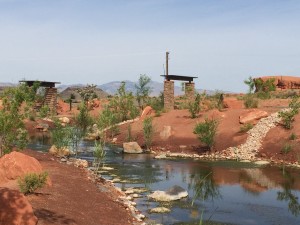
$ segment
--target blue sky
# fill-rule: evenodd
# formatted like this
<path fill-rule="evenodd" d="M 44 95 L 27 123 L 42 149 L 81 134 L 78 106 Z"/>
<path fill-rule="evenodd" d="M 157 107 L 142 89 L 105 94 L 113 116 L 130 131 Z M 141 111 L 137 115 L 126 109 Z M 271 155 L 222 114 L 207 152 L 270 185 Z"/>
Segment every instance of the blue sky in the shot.
<path fill-rule="evenodd" d="M 16 82 L 21 79 L 33 79 L 59 81 L 65 84 L 84 83 L 101 84 L 116 80 L 137 80 L 140 74 L 146 74 L 156 81 L 163 81 L 159 75 L 163 73 L 166 49 L 170 52 L 169 70 L 171 74 L 198 76 L 196 83 L 197 88 L 241 92 L 248 90 L 242 81 L 250 76 L 273 75 L 300 75 L 300 0 L 148 0 L 0 0 L 0 82 Z"/>

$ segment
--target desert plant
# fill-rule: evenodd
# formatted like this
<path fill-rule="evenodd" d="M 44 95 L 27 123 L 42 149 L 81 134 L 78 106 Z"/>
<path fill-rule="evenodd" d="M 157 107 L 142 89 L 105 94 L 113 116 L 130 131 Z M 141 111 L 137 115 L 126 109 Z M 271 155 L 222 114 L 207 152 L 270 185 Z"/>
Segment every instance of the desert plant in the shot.
<path fill-rule="evenodd" d="M 71 129 L 68 127 L 64 127 L 58 122 L 56 122 L 56 127 L 52 130 L 51 131 L 52 137 L 52 141 L 53 145 L 54 145 L 59 149 L 66 147 L 68 147 L 70 143 L 71 139 L 70 140 L 70 135 Z"/>
<path fill-rule="evenodd" d="M 148 99 L 151 92 L 151 88 L 149 85 L 150 81 L 151 83 L 151 78 L 144 74 L 143 75 L 141 74 L 140 76 L 137 84 L 135 84 L 136 92 L 136 97 L 139 107 L 143 109 L 147 100 Z"/>
<path fill-rule="evenodd" d="M 244 80 L 244 82 L 247 86 L 248 84 L 249 90 L 248 92 L 251 94 L 254 90 L 255 86 L 255 84 L 254 79 L 250 76 L 248 79 L 249 80 Z"/>
<path fill-rule="evenodd" d="M 217 120 L 212 118 L 212 119 L 205 118 L 205 121 L 200 123 L 197 123 L 194 129 L 194 133 L 197 135 L 199 140 L 207 146 L 211 150 L 213 147 L 215 141 L 215 137 L 217 132 L 218 122 Z"/>
<path fill-rule="evenodd" d="M 90 116 L 87 105 L 85 104 L 81 104 L 79 108 L 79 113 L 75 118 L 75 125 L 81 129 L 84 134 L 87 132 L 87 128 L 93 124 L 93 118 Z"/>
<path fill-rule="evenodd" d="M 35 192 L 38 188 L 42 188 L 46 183 L 48 177 L 48 173 L 47 172 L 43 172 L 39 174 L 34 173 L 30 173 L 26 174 L 23 178 L 19 178 L 18 181 L 18 185 L 20 189 L 20 191 L 26 195 L 26 194 L 30 194 Z"/>
<path fill-rule="evenodd" d="M 249 123 L 247 123 L 243 124 L 240 128 L 240 132 L 244 133 L 248 131 L 253 128 L 253 124 Z"/>
<path fill-rule="evenodd" d="M 149 99 L 149 104 L 155 111 L 155 116 L 160 116 L 161 114 L 164 110 L 164 95 L 162 91 L 158 97 L 153 97 Z"/>
<path fill-rule="evenodd" d="M 50 110 L 49 106 L 45 105 L 44 105 L 40 108 L 39 112 L 39 116 L 42 118 L 43 118 L 47 117 L 50 111 Z"/>
<path fill-rule="evenodd" d="M 92 99 L 95 95 L 96 87 L 96 85 L 92 84 L 88 85 L 86 85 L 86 86 L 82 88 L 78 88 L 76 91 L 78 92 L 85 103 L 86 107 L 88 102 L 88 101 Z"/>
<path fill-rule="evenodd" d="M 106 129 L 110 130 L 111 134 L 111 137 L 115 136 L 119 131 L 119 129 L 117 125 L 118 121 L 118 115 L 112 111 L 109 107 L 110 106 L 105 106 L 104 110 L 101 112 L 97 120 L 97 124 L 99 129 L 102 130 Z"/>
<path fill-rule="evenodd" d="M 14 87 L 5 89 L 1 96 L 3 109 L 0 110 L 0 157 L 4 154 L 9 153 L 14 146 L 19 147 L 17 148 L 22 149 L 26 146 L 27 140 L 27 133 L 24 127 L 23 119 L 30 114 L 27 114 L 29 107 L 35 99 L 35 95 L 37 84 L 30 88 L 24 84 Z M 25 103 L 25 108 L 22 108 L 22 103 Z"/>
<path fill-rule="evenodd" d="M 292 146 L 290 144 L 287 143 L 282 147 L 281 152 L 283 154 L 288 154 L 291 150 L 292 152 Z"/>
<path fill-rule="evenodd" d="M 289 104 L 289 109 L 282 111 L 279 112 L 279 117 L 281 117 L 283 124 L 283 126 L 287 129 L 291 129 L 292 127 L 292 123 L 294 120 L 295 114 L 296 116 L 299 112 L 300 104 L 298 95 L 297 97 L 294 97 Z"/>
<path fill-rule="evenodd" d="M 199 93 L 198 92 L 194 101 L 189 103 L 188 107 L 189 113 L 190 111 L 191 118 L 196 118 L 200 111 L 200 103 L 201 97 Z"/>
<path fill-rule="evenodd" d="M 258 101 L 253 94 L 248 94 L 244 96 L 244 104 L 245 108 L 257 108 L 258 106 Z"/>
<path fill-rule="evenodd" d="M 94 154 L 94 166 L 97 168 L 94 170 L 98 171 L 101 164 L 101 162 L 103 166 L 104 164 L 104 160 L 106 153 L 104 149 L 105 145 L 105 141 L 104 143 L 103 139 L 98 140 L 100 141 L 95 141 L 93 156 Z"/>
<path fill-rule="evenodd" d="M 125 82 L 122 82 L 116 93 L 114 97 L 111 98 L 108 107 L 111 113 L 115 115 L 117 122 L 120 122 L 125 121 L 129 119 L 134 119 L 139 113 L 139 111 L 135 104 L 134 97 L 132 93 L 133 92 L 126 92 L 125 87 Z"/>
<path fill-rule="evenodd" d="M 143 122 L 143 128 L 144 140 L 146 148 L 149 149 L 152 143 L 153 135 L 154 133 L 154 129 L 152 121 L 152 117 L 146 117 Z"/>
<path fill-rule="evenodd" d="M 131 142 L 132 140 L 132 131 L 131 124 L 129 124 L 127 128 L 127 139 L 126 137 L 127 141 L 127 142 Z"/>
<path fill-rule="evenodd" d="M 297 135 L 294 133 L 293 133 L 289 136 L 289 140 L 296 140 L 297 139 Z"/>
<path fill-rule="evenodd" d="M 78 151 L 78 146 L 80 142 L 84 135 L 83 130 L 76 126 L 74 127 L 70 127 L 68 132 L 69 134 L 69 143 L 67 144 L 70 144 L 72 148 L 72 150 L 75 154 L 77 157 Z"/>

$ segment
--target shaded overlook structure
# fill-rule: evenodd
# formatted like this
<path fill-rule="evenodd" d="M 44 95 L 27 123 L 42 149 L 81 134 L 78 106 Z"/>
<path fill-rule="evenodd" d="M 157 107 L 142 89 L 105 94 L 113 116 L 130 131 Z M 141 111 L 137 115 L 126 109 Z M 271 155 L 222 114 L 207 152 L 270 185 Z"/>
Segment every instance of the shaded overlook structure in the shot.
<path fill-rule="evenodd" d="M 43 81 L 33 80 L 22 80 L 18 82 L 20 83 L 24 83 L 30 87 L 31 87 L 37 82 L 39 83 L 40 87 L 44 87 L 45 89 L 45 93 L 43 101 L 40 103 L 36 103 L 35 108 L 37 110 L 38 110 L 43 106 L 48 106 L 52 114 L 56 114 L 57 98 L 57 88 L 55 88 L 56 83 L 57 84 L 60 84 L 60 82 Z"/>
<path fill-rule="evenodd" d="M 295 90 L 300 89 L 300 77 L 290 76 L 277 75 L 275 76 L 263 76 L 255 78 L 253 78 L 255 84 L 255 88 L 256 88 L 255 92 L 259 91 L 258 82 L 256 81 L 260 80 L 264 82 L 265 82 L 268 80 L 273 79 L 276 90 L 276 91 L 283 90 Z"/>
<path fill-rule="evenodd" d="M 164 109 L 167 110 L 173 110 L 174 108 L 174 80 L 183 81 L 185 81 L 184 85 L 185 93 L 186 98 L 187 96 L 188 101 L 193 101 L 195 97 L 195 84 L 193 81 L 194 78 L 199 78 L 197 77 L 192 76 L 174 75 L 169 75 L 168 70 L 168 68 L 169 52 L 166 52 L 166 74 L 161 76 L 165 78 L 164 83 Z"/>

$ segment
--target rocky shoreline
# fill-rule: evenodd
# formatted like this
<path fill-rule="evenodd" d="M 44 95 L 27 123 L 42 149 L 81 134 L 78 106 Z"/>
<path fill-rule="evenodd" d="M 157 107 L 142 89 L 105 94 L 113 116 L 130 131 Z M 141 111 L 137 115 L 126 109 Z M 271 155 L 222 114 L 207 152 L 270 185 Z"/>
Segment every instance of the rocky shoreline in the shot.
<path fill-rule="evenodd" d="M 188 158 L 208 160 L 234 160 L 242 162 L 252 162 L 259 165 L 271 164 L 282 164 L 295 167 L 300 169 L 300 165 L 298 162 L 294 163 L 290 162 L 285 162 L 282 160 L 277 160 L 258 157 L 259 149 L 261 148 L 263 139 L 266 136 L 270 129 L 276 127 L 280 123 L 281 119 L 279 116 L 279 112 L 276 112 L 265 118 L 260 119 L 258 123 L 251 129 L 247 132 L 248 136 L 246 142 L 238 146 L 234 147 L 230 147 L 224 150 L 217 152 L 208 152 L 204 154 L 198 155 L 200 154 L 177 153 L 165 152 L 154 152 L 155 156 L 155 159 L 180 158 Z M 280 111 L 286 111 L 290 109 L 284 109 Z"/>

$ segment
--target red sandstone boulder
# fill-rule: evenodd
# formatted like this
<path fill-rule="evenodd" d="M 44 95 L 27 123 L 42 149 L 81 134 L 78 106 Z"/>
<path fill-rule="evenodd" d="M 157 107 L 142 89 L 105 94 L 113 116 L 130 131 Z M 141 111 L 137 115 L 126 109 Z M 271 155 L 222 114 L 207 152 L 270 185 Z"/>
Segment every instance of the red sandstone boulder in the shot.
<path fill-rule="evenodd" d="M 0 224 L 3 225 L 36 225 L 38 220 L 36 216 L 34 215 L 32 207 L 28 201 L 23 194 L 16 190 L 11 190 L 7 188 L 0 188 Z"/>
<path fill-rule="evenodd" d="M 19 177 L 23 176 L 27 173 L 41 173 L 42 171 L 42 167 L 40 163 L 34 158 L 26 155 L 22 153 L 14 151 L 8 154 L 7 154 L 0 158 L 0 184 L 6 183 L 7 182 L 11 180 L 15 180 Z"/>
<path fill-rule="evenodd" d="M 241 124 L 250 123 L 255 123 L 260 119 L 268 116 L 268 113 L 265 111 L 254 109 L 249 111 L 248 111 L 239 116 L 239 121 Z"/>
<path fill-rule="evenodd" d="M 150 114 L 154 113 L 154 111 L 151 106 L 146 106 L 141 115 L 141 118 L 145 118 L 147 116 L 152 115 Z"/>
<path fill-rule="evenodd" d="M 300 79 L 299 77 L 289 76 L 264 76 L 260 77 L 254 78 L 254 80 L 261 80 L 264 82 L 269 79 L 274 79 L 274 84 L 276 88 L 276 90 L 287 89 L 300 89 Z M 256 88 L 257 90 L 257 87 Z"/>

